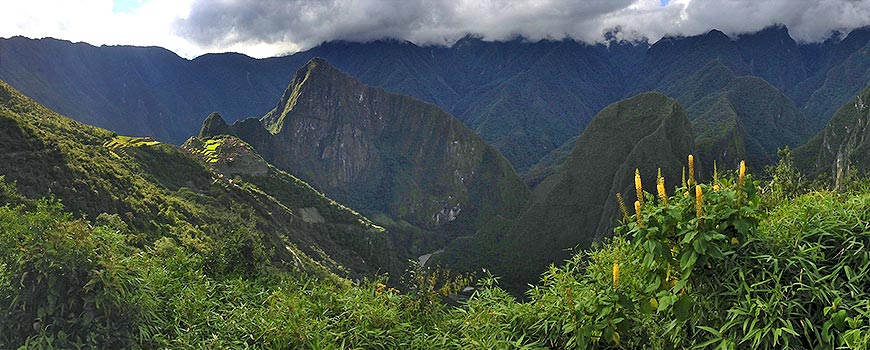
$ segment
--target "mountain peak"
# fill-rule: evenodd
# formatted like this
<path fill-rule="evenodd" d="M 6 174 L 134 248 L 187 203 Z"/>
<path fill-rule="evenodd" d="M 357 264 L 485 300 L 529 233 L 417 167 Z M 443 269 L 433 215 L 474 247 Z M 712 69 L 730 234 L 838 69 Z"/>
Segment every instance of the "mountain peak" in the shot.
<path fill-rule="evenodd" d="M 219 135 L 228 133 L 228 125 L 222 116 L 218 112 L 214 112 L 209 114 L 203 123 L 199 136 L 201 137 L 204 135 Z"/>
<path fill-rule="evenodd" d="M 285 116 L 295 108 L 301 97 L 312 103 L 319 104 L 325 108 L 331 107 L 335 96 L 341 96 L 346 99 L 350 99 L 349 95 L 355 95 L 359 104 L 363 102 L 363 97 L 366 86 L 357 80 L 329 64 L 325 59 L 318 57 L 313 57 L 303 66 L 297 70 L 293 78 L 283 94 L 275 108 L 262 118 L 263 123 L 269 131 L 275 134 L 282 132 Z M 330 114 L 334 117 L 341 117 L 340 115 Z"/>
<path fill-rule="evenodd" d="M 764 39 L 782 39 L 793 40 L 790 35 L 788 28 L 783 24 L 773 24 L 762 29 L 756 32 L 742 34 L 738 36 L 738 40 L 743 40 L 755 38 Z"/>

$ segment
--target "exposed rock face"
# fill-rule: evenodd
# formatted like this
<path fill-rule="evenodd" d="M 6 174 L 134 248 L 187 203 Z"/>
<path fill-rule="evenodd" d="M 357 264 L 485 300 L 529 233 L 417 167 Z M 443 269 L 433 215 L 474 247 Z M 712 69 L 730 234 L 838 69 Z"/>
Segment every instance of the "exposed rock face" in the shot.
<path fill-rule="evenodd" d="M 795 150 L 795 159 L 797 164 L 814 175 L 829 174 L 833 180 L 836 188 L 840 188 L 844 179 L 854 172 L 865 173 L 870 169 L 870 86 L 863 90 L 850 102 L 841 107 L 833 116 L 829 125 L 806 144 Z"/>
<path fill-rule="evenodd" d="M 298 176 L 337 200 L 374 217 L 384 213 L 391 221 L 407 223 L 422 230 L 441 232 L 451 237 L 471 234 L 495 215 L 508 216 L 517 214 L 528 196 L 528 190 L 510 165 L 497 151 L 459 121 L 434 105 L 367 86 L 334 68 L 322 59 L 313 59 L 298 71 L 273 110 L 259 120 L 249 119 L 229 125 L 211 115 L 203 125 L 202 136 L 230 133 L 238 136 L 250 144 L 271 163 Z"/>
<path fill-rule="evenodd" d="M 676 101 L 658 93 L 644 93 L 611 105 L 600 112 L 580 137 L 569 157 L 556 173 L 546 178 L 534 191 L 529 203 L 519 217 L 483 230 L 473 238 L 456 242 L 446 249 L 442 259 L 452 266 L 491 267 L 496 274 L 504 276 L 504 282 L 509 288 L 522 289 L 525 284 L 536 280 L 548 264 L 561 262 L 572 254 L 569 250 L 574 247 L 587 248 L 596 240 L 611 234 L 619 213 L 615 193 L 621 193 L 629 204 L 635 200 L 633 185 L 635 167 L 639 168 L 647 191 L 654 192 L 656 171 L 660 167 L 669 189 L 678 184 L 687 155 L 694 152 L 694 139 L 691 126 L 683 109 Z"/>

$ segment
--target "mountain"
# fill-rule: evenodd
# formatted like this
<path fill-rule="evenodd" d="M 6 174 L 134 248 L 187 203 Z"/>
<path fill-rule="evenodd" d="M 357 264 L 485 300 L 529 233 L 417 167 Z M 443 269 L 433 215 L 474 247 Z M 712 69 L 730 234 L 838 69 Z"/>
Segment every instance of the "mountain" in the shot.
<path fill-rule="evenodd" d="M 167 237 L 210 258 L 212 268 L 236 269 L 245 274 L 256 273 L 258 262 L 271 261 L 282 267 L 304 270 L 321 276 L 334 274 L 356 279 L 382 272 L 399 273 L 402 268 L 384 230 L 358 214 L 327 198 L 300 180 L 268 164 L 245 143 L 235 138 L 190 139 L 184 149 L 149 139 L 121 136 L 106 130 L 89 126 L 60 115 L 27 98 L 4 82 L 0 82 L 0 171 L 2 182 L 12 184 L 18 193 L 29 198 L 53 197 L 61 200 L 66 210 L 92 219 L 118 222 L 132 232 L 143 232 L 128 239 L 142 246 Z M 15 203 L 14 198 L 0 198 L 5 203 Z M 262 242 L 268 251 L 255 249 Z"/>
<path fill-rule="evenodd" d="M 835 181 L 835 186 L 839 188 L 843 180 L 851 176 L 853 172 L 865 176 L 870 168 L 870 87 L 865 87 L 860 93 L 849 102 L 839 108 L 825 129 L 820 132 L 804 145 L 794 150 L 795 163 L 812 175 L 825 174 Z"/>
<path fill-rule="evenodd" d="M 299 69 L 273 110 L 260 119 L 248 119 L 229 125 L 217 114 L 209 115 L 200 134 L 205 137 L 229 133 L 246 141 L 278 167 L 298 176 L 331 197 L 360 211 L 397 232 L 408 232 L 411 253 L 422 254 L 427 249 L 437 249 L 456 237 L 470 234 L 496 216 L 510 217 L 518 213 L 528 196 L 528 190 L 506 159 L 461 122 L 434 105 L 368 86 L 333 67 L 323 59 L 315 58 Z M 420 235 L 421 240 L 413 241 L 412 237 Z"/>
<path fill-rule="evenodd" d="M 670 189 L 677 184 L 687 155 L 694 153 L 694 138 L 688 118 L 678 102 L 659 93 L 649 92 L 610 105 L 599 112 L 577 141 L 573 150 L 555 174 L 549 176 L 536 187 L 521 214 L 513 218 L 507 217 L 483 229 L 475 236 L 454 241 L 438 258 L 450 266 L 460 266 L 470 270 L 482 267 L 491 268 L 494 274 L 503 276 L 506 286 L 522 289 L 525 284 L 535 280 L 548 264 L 561 262 L 572 254 L 569 250 L 575 247 L 582 249 L 590 247 L 593 242 L 611 234 L 618 215 L 616 193 L 622 193 L 627 203 L 635 201 L 634 180 L 635 169 L 639 169 L 645 181 L 645 190 L 655 193 L 655 175 L 660 167 Z"/>
<path fill-rule="evenodd" d="M 630 43 L 612 40 L 602 44 L 590 45 L 570 40 L 532 42 L 521 38 L 493 43 L 469 35 L 449 47 L 416 45 L 407 41 L 379 40 L 365 43 L 327 42 L 309 50 L 284 57 L 254 59 L 236 54 L 211 54 L 187 61 L 161 48 L 101 47 L 52 39 L 33 40 L 19 37 L 0 40 L 0 78 L 46 105 L 74 118 L 131 135 L 152 136 L 159 140 L 179 144 L 199 128 L 202 116 L 218 110 L 228 122 L 265 114 L 282 92 L 293 71 L 313 57 L 321 57 L 368 85 L 418 98 L 436 104 L 462 121 L 500 151 L 522 175 L 526 173 L 553 152 L 580 134 L 599 110 L 609 104 L 644 91 L 657 90 L 675 98 L 686 107 L 692 120 L 705 112 L 689 106 L 702 99 L 713 100 L 721 96 L 730 78 L 722 76 L 721 85 L 709 86 L 699 80 L 713 64 L 723 66 L 735 77 L 756 76 L 769 84 L 754 84 L 763 95 L 770 96 L 769 85 L 792 101 L 766 111 L 797 107 L 808 122 L 810 135 L 822 129 L 837 107 L 847 102 L 868 82 L 870 69 L 867 47 L 870 29 L 861 27 L 844 36 L 835 35 L 823 43 L 797 43 L 791 38 L 785 25 L 732 37 L 718 31 L 687 37 L 666 37 L 650 45 L 645 42 Z M 767 150 L 749 158 L 771 159 Z M 775 139 L 779 148 L 792 143 L 786 139 Z M 775 119 L 777 115 L 759 115 L 761 121 Z"/>

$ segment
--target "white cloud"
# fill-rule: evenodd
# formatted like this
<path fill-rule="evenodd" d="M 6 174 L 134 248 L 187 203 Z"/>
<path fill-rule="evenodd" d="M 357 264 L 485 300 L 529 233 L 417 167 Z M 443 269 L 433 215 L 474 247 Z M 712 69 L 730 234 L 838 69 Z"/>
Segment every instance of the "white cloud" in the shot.
<path fill-rule="evenodd" d="M 38 0 L 20 1 L 0 0 L 0 36 L 52 37 L 95 44 L 155 45 L 165 47 L 189 58 L 208 52 L 238 51 L 255 57 L 267 57 L 306 49 L 328 40 L 364 41 L 385 38 L 405 39 L 420 44 L 448 44 L 467 34 L 477 34 L 488 40 L 502 40 L 520 35 L 532 40 L 544 38 L 559 39 L 569 37 L 588 42 L 600 41 L 607 30 L 619 26 L 625 39 L 646 37 L 652 40 L 671 34 L 696 35 L 716 28 L 732 35 L 755 31 L 772 24 L 782 23 L 788 26 L 793 37 L 801 41 L 819 41 L 829 37 L 832 31 L 845 31 L 870 24 L 870 0 L 672 0 L 664 7 L 659 0 L 314 0 L 146 0 L 144 4 L 125 13 L 113 13 L 112 0 Z"/>
<path fill-rule="evenodd" d="M 33 38 L 52 37 L 74 41 L 82 41 L 97 45 L 117 45 L 162 46 L 185 56 L 200 54 L 202 49 L 191 42 L 175 34 L 172 24 L 177 20 L 185 18 L 190 12 L 192 0 L 149 0 L 138 7 L 128 12 L 113 13 L 113 0 L 43 0 L 9 1 L 3 0 L 0 6 L 0 36 L 5 37 L 20 35 Z"/>

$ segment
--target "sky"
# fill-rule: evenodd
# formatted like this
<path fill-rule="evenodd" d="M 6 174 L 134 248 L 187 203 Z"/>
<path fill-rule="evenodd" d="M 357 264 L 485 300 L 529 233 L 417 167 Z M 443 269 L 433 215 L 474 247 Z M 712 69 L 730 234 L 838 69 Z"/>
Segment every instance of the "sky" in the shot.
<path fill-rule="evenodd" d="M 449 45 L 465 35 L 472 34 L 487 40 L 504 40 L 521 36 L 530 40 L 571 38 L 589 43 L 602 42 L 604 34 L 618 28 L 620 38 L 630 40 L 646 38 L 653 42 L 666 35 L 694 35 L 717 29 L 732 35 L 757 31 L 772 24 L 786 24 L 793 38 L 802 42 L 819 42 L 838 32 L 846 33 L 854 28 L 870 25 L 870 0 L 0 0 L 0 37 L 23 36 L 34 38 L 50 37 L 99 45 L 162 46 L 190 59 L 209 52 L 240 52 L 256 58 L 277 56 L 305 50 L 329 40 L 366 41 L 387 38 L 406 40 L 422 45 Z"/>

